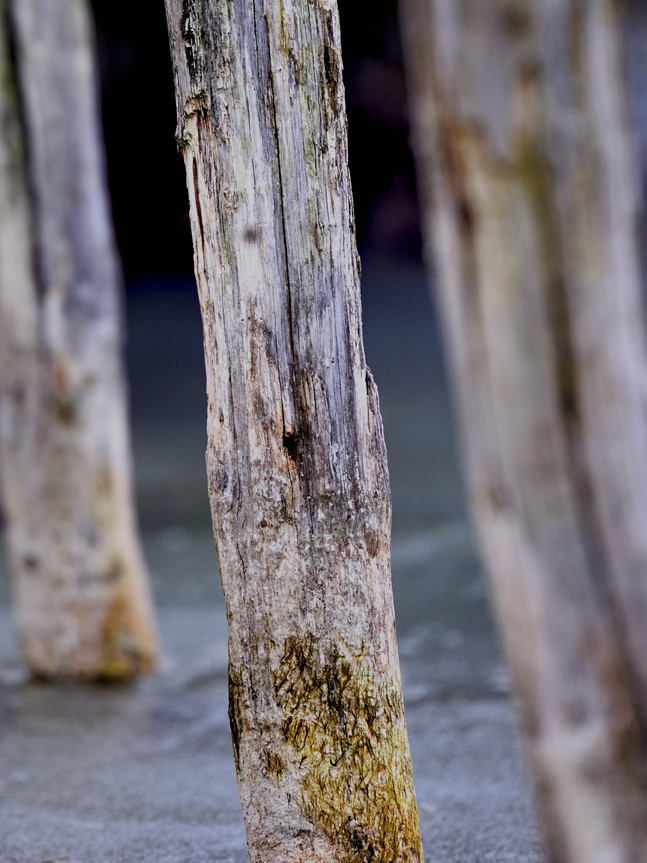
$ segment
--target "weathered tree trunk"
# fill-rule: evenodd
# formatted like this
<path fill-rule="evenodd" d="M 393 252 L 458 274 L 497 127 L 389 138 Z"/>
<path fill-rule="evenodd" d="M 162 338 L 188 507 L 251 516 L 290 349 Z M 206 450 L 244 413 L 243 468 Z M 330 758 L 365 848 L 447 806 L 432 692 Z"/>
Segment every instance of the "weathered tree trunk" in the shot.
<path fill-rule="evenodd" d="M 362 343 L 358 267 L 347 164 L 346 126 L 337 9 L 334 0 L 285 0 L 281 3 L 166 0 L 175 70 L 180 144 L 187 168 L 196 267 L 204 325 L 209 404 L 207 459 L 212 512 L 230 626 L 230 714 L 238 778 L 252 862 L 419 861 L 422 856 L 400 685 L 390 581 L 390 497 L 376 386 L 365 363 Z"/>
<path fill-rule="evenodd" d="M 156 651 L 150 599 L 134 521 L 124 387 L 120 358 L 121 338 L 119 298 L 120 277 L 107 202 L 93 57 L 91 24 L 86 3 L 73 0 L 1 0 L 0 5 L 0 272 L 1 448 L 3 489 L 10 563 L 15 589 L 19 641 L 26 663 L 35 675 L 47 677 L 124 677 L 151 669 Z"/>
<path fill-rule="evenodd" d="M 647 440 L 645 424 L 645 350 L 637 246 L 637 188 L 628 129 L 619 44 L 618 3 L 606 0 L 403 0 L 402 20 L 409 57 L 413 116 L 429 248 L 434 247 L 438 289 L 460 405 L 471 497 L 530 747 L 550 859 L 572 863 L 636 863 L 647 860 Z"/>

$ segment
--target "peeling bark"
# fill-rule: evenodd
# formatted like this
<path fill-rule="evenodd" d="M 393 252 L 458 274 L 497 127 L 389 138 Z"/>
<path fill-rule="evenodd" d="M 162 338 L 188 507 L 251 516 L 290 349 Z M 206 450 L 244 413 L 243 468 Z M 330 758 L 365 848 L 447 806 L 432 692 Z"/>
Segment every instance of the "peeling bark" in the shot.
<path fill-rule="evenodd" d="M 151 670 L 156 653 L 151 604 L 135 524 L 131 488 L 125 390 L 120 359 L 122 341 L 119 302 L 120 276 L 108 207 L 100 134 L 91 27 L 86 3 L 75 0 L 1 0 L 0 5 L 0 391 L 0 449 L 10 569 L 13 577 L 20 648 L 30 672 L 40 677 L 120 678 Z"/>
<path fill-rule="evenodd" d="M 421 861 L 422 855 L 400 687 L 390 576 L 390 495 L 377 391 L 363 354 L 357 257 L 347 159 L 346 127 L 337 8 L 333 0 L 285 0 L 279 3 L 191 0 L 166 0 L 176 84 L 179 146 L 184 156 L 191 207 L 195 263 L 203 318 L 209 403 L 207 467 L 214 528 L 230 627 L 230 717 L 241 799 L 252 861 L 345 861 Z"/>
<path fill-rule="evenodd" d="M 647 441 L 645 430 L 645 343 L 637 245 L 638 207 L 620 52 L 618 3 L 608 0 L 402 0 L 402 21 L 408 53 L 412 108 L 428 250 L 436 265 L 438 290 L 460 410 L 471 499 L 526 730 L 550 859 L 572 863 L 636 863 L 647 860 Z"/>

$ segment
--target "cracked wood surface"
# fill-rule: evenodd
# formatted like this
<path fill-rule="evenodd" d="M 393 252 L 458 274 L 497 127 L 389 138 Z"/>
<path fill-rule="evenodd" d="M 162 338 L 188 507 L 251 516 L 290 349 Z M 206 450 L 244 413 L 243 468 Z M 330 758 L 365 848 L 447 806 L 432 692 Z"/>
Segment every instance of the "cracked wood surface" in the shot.
<path fill-rule="evenodd" d="M 612 0 L 404 0 L 402 19 L 408 48 L 412 113 L 429 252 L 434 251 L 439 298 L 458 397 L 471 496 L 505 645 L 520 700 L 550 859 L 572 863 L 636 863 L 647 860 L 647 441 L 645 432 L 646 356 L 637 240 L 637 179 L 627 121 L 617 3 Z"/>
<path fill-rule="evenodd" d="M 0 202 L 0 449 L 10 568 L 13 578 L 18 634 L 24 659 L 32 673 L 46 677 L 125 677 L 151 669 L 157 652 L 147 580 L 134 521 L 125 392 L 120 356 L 122 341 L 119 303 L 120 277 L 108 206 L 92 48 L 93 35 L 87 5 L 79 0 L 1 0 L 0 5 Z"/>
<path fill-rule="evenodd" d="M 179 146 L 184 156 L 191 209 L 195 264 L 203 319 L 209 404 L 207 467 L 214 528 L 230 627 L 230 719 L 251 861 L 345 861 L 421 861 L 422 855 L 400 685 L 390 578 L 390 495 L 377 390 L 365 362 L 362 341 L 358 262 L 347 160 L 346 124 L 337 8 L 332 0 L 286 0 L 279 2 L 166 0 L 176 84 Z"/>

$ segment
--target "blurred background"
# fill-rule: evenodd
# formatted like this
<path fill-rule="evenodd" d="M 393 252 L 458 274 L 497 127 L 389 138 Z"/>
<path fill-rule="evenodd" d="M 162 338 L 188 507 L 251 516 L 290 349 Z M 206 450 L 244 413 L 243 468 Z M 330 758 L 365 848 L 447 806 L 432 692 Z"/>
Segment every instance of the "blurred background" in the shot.
<path fill-rule="evenodd" d="M 10 636 L 8 584 L 3 579 L 0 643 L 0 855 L 1 861 L 191 863 L 247 860 L 234 778 L 226 709 L 226 626 L 212 537 L 204 466 L 206 403 L 200 316 L 192 271 L 192 252 L 183 164 L 175 146 L 175 101 L 162 0 L 95 0 L 108 171 L 116 231 L 126 278 L 127 352 L 139 518 L 158 611 L 165 658 L 160 674 L 132 689 L 93 690 L 71 685 L 60 690 L 25 683 Z M 371 6 L 340 0 L 352 176 L 363 277 L 365 351 L 380 391 L 393 493 L 393 579 L 408 720 L 427 861 L 538 861 L 542 858 L 533 827 L 505 671 L 498 651 L 461 486 L 456 439 L 437 326 L 423 270 L 413 165 L 408 143 L 406 97 L 395 0 L 374 0 Z M 626 52 L 638 146 L 644 166 L 647 152 L 647 9 L 639 1 L 629 5 Z"/>

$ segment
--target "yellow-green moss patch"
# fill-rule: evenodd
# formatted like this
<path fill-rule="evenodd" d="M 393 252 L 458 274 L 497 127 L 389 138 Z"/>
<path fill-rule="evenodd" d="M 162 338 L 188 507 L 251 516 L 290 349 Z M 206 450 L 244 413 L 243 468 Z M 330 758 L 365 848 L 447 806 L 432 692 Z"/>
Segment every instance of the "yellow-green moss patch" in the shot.
<path fill-rule="evenodd" d="M 302 778 L 301 806 L 304 814 L 342 850 L 343 863 L 397 863 L 422 860 L 418 820 L 399 683 L 382 677 L 371 657 L 365 651 L 351 657 L 342 656 L 334 645 L 324 645 L 311 636 L 295 637 L 285 641 L 278 671 L 274 675 L 276 697 L 285 714 L 282 730 L 283 739 L 294 751 Z"/>

